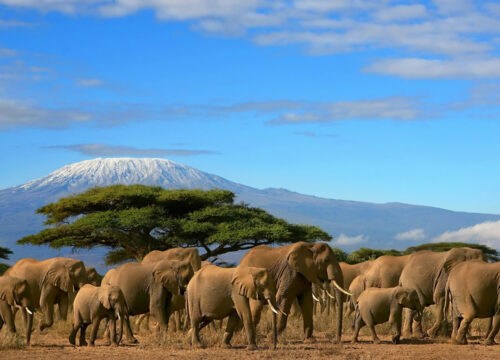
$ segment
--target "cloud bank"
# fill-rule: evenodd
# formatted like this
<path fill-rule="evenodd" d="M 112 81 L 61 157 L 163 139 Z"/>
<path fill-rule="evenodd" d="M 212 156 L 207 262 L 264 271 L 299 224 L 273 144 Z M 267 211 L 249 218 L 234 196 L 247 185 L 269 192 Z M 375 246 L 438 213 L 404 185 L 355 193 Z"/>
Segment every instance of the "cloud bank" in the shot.
<path fill-rule="evenodd" d="M 468 242 L 485 244 L 496 249 L 500 249 L 500 221 L 490 221 L 477 224 L 473 226 L 462 228 L 456 231 L 448 231 L 433 239 L 433 242 Z"/>

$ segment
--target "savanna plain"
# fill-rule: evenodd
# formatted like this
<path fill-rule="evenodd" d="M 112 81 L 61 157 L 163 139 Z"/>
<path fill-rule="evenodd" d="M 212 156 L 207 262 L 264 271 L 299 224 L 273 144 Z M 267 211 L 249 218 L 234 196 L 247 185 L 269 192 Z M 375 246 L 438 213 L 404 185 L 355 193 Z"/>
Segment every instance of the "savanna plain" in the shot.
<path fill-rule="evenodd" d="M 500 345 L 489 346 L 483 345 L 481 335 L 485 333 L 486 323 L 479 319 L 474 320 L 467 345 L 453 345 L 445 336 L 435 339 L 424 338 L 402 339 L 401 344 L 395 345 L 391 343 L 391 330 L 388 324 L 377 325 L 377 332 L 382 341 L 379 345 L 371 344 L 371 335 L 366 327 L 360 331 L 359 343 L 351 344 L 352 332 L 351 328 L 352 317 L 345 318 L 342 344 L 336 344 L 333 340 L 335 336 L 333 329 L 335 314 L 317 311 L 315 315 L 315 342 L 302 342 L 302 320 L 300 315 L 290 317 L 286 330 L 281 334 L 277 349 L 272 348 L 271 338 L 266 335 L 271 333 L 271 317 L 268 313 L 259 324 L 258 351 L 246 351 L 246 340 L 243 331 L 236 333 L 232 341 L 233 349 L 225 349 L 220 346 L 223 332 L 219 322 L 202 330 L 202 340 L 207 347 L 200 349 L 194 349 L 190 346 L 186 331 L 175 331 L 171 325 L 166 335 L 157 334 L 151 320 L 151 330 L 133 327 L 140 344 L 131 344 L 125 338 L 118 347 L 109 347 L 101 336 L 97 341 L 95 347 L 75 347 L 69 344 L 68 335 L 71 329 L 71 321 L 58 321 L 52 327 L 41 332 L 37 330 L 32 334 L 32 346 L 24 346 L 24 338 L 18 335 L 14 336 L 3 330 L 0 334 L 0 359 L 143 359 L 152 360 L 168 358 L 183 359 L 335 359 L 361 360 L 382 359 L 448 359 L 452 360 L 465 359 L 500 359 Z M 430 310 L 424 317 L 424 328 L 428 328 L 432 322 Z M 18 332 L 23 334 L 23 328 L 19 316 L 17 320 Z"/>

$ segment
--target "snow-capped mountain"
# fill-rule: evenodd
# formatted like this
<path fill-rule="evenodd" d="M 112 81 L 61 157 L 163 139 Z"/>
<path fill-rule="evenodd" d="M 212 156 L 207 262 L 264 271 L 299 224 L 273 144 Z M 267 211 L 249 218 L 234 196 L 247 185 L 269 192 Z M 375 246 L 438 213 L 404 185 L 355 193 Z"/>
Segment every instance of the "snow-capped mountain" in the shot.
<path fill-rule="evenodd" d="M 68 255 L 68 250 L 58 251 L 44 247 L 24 246 L 17 246 L 15 241 L 24 236 L 38 232 L 43 228 L 43 216 L 35 214 L 36 209 L 65 196 L 78 193 L 95 186 L 105 186 L 115 184 L 132 184 L 157 185 L 168 189 L 183 188 L 211 189 L 216 188 L 231 190 L 237 195 L 237 200 L 265 209 L 274 215 L 284 218 L 291 222 L 318 225 L 340 241 L 333 244 L 349 250 L 362 246 L 377 248 L 396 248 L 403 249 L 409 246 L 428 241 L 446 231 L 455 230 L 487 221 L 500 220 L 500 215 L 456 212 L 437 208 L 396 203 L 378 204 L 342 200 L 326 199 L 297 193 L 282 189 L 256 189 L 165 159 L 142 158 L 100 158 L 67 165 L 43 177 L 18 186 L 0 190 L 0 245 L 10 247 L 14 252 L 13 260 L 28 256 L 43 258 L 59 255 Z M 103 250 L 95 250 L 77 255 L 87 262 L 102 268 L 100 261 Z M 398 238 L 398 234 L 410 233 L 418 229 L 419 239 L 407 236 Z"/>

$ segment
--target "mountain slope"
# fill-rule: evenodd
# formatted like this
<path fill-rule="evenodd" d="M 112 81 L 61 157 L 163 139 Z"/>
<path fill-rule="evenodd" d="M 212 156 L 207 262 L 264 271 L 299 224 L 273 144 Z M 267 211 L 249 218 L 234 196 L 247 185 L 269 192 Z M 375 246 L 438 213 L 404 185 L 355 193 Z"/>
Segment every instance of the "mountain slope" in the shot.
<path fill-rule="evenodd" d="M 65 196 L 78 193 L 94 186 L 105 186 L 115 184 L 133 184 L 158 185 L 168 189 L 181 188 L 194 188 L 207 189 L 220 188 L 230 190 L 237 194 L 237 201 L 242 201 L 265 209 L 271 213 L 292 222 L 318 225 L 337 238 L 341 233 L 351 237 L 361 236 L 357 241 L 365 239 L 365 243 L 344 241 L 341 245 L 348 250 L 362 246 L 381 248 L 405 248 L 416 243 L 410 239 L 405 241 L 395 239 L 396 234 L 419 228 L 427 236 L 427 240 L 449 230 L 454 230 L 486 221 L 500 219 L 500 215 L 465 213 L 436 208 L 395 203 L 378 204 L 341 200 L 325 199 L 301 194 L 281 189 L 267 189 L 261 190 L 232 182 L 221 177 L 203 172 L 187 166 L 164 159 L 111 158 L 103 159 L 99 158 L 67 165 L 43 177 L 19 186 L 0 190 L 0 245 L 7 246 L 14 250 L 13 260 L 26 256 L 45 257 L 67 254 L 68 250 L 56 251 L 45 247 L 17 246 L 14 242 L 22 236 L 38 232 L 42 227 L 43 217 L 34 213 L 37 208 Z M 104 253 L 103 249 L 77 254 L 88 262 L 99 263 L 95 255 Z"/>

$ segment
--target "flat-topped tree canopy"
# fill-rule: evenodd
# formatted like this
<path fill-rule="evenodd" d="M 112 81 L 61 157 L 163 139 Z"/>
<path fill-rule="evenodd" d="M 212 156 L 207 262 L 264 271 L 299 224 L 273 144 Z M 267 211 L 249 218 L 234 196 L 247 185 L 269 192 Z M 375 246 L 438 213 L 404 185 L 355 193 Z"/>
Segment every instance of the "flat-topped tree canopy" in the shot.
<path fill-rule="evenodd" d="M 22 244 L 47 245 L 56 248 L 67 246 L 75 248 L 92 248 L 96 246 L 104 246 L 110 248 L 106 258 L 107 264 L 116 264 L 132 258 L 140 260 L 151 250 L 162 250 L 179 246 L 188 246 L 202 248 L 205 252 L 201 254 L 203 260 L 229 252 L 246 249 L 263 244 L 280 244 L 301 241 L 331 241 L 331 236 L 315 226 L 290 224 L 284 220 L 275 217 L 261 209 L 242 204 L 234 204 L 234 193 L 224 190 L 167 190 L 156 186 L 134 185 L 115 185 L 106 187 L 97 187 L 77 195 L 70 196 L 40 208 L 36 211 L 47 216 L 45 224 L 50 226 L 37 234 L 22 238 L 17 242 Z"/>

